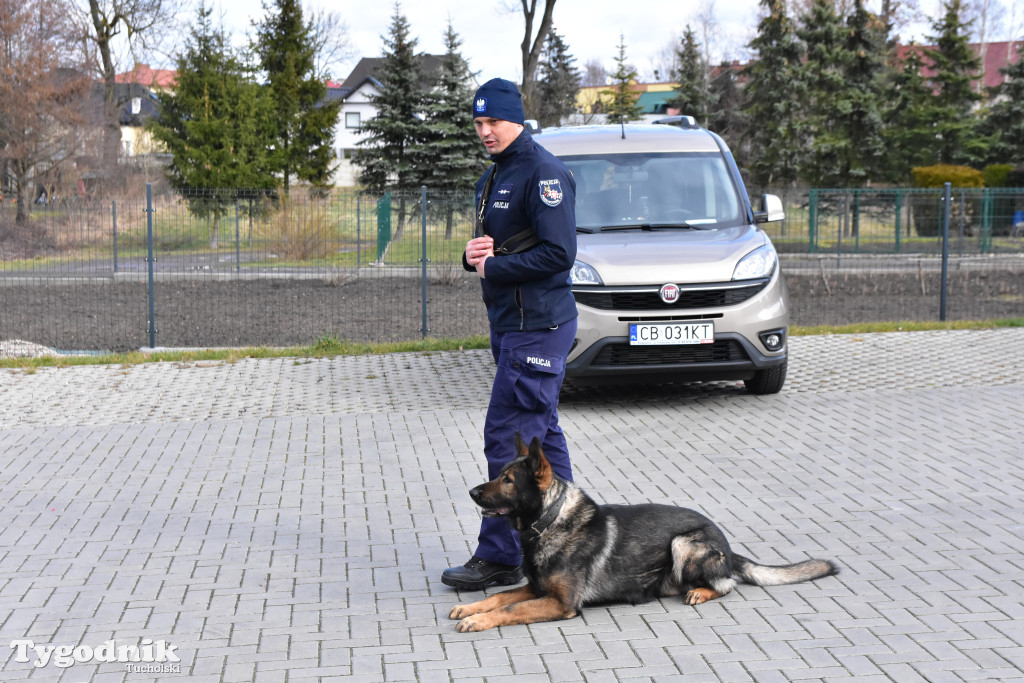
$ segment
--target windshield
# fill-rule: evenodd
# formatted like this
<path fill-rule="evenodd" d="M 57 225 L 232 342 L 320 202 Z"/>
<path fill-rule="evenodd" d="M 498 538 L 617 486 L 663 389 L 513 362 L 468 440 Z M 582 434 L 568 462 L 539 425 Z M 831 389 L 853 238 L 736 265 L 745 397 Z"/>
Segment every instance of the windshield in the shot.
<path fill-rule="evenodd" d="M 578 228 L 595 230 L 603 228 L 627 226 L 667 226 L 678 225 L 704 229 L 736 225 L 745 222 L 741 203 L 723 157 L 717 153 L 649 153 L 577 156 L 561 158 L 573 175 L 576 183 L 576 219 Z"/>

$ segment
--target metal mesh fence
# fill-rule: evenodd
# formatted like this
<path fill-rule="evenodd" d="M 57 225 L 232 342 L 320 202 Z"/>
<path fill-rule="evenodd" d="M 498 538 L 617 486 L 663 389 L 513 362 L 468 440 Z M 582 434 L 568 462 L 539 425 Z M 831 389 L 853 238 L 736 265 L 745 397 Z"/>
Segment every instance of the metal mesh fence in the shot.
<path fill-rule="evenodd" d="M 944 190 L 936 189 L 889 188 L 885 189 L 843 189 L 763 190 L 781 196 L 786 210 L 786 221 L 763 226 L 778 249 L 790 293 L 793 325 L 834 325 L 876 322 L 1018 318 L 1024 316 L 1024 189 L 951 189 L 947 271 L 943 278 L 943 244 Z M 751 192 L 755 206 L 761 191 Z"/>
<path fill-rule="evenodd" d="M 341 190 L 317 196 L 294 191 L 288 199 L 271 193 L 223 192 L 154 197 L 149 215 L 145 197 L 37 208 L 29 225 L 16 226 L 10 206 L 0 212 L 0 338 L 20 338 L 64 350 L 127 350 L 152 345 L 169 347 L 309 344 L 324 336 L 353 341 L 403 341 L 429 336 L 452 337 L 487 333 L 486 318 L 476 275 L 462 270 L 461 253 L 472 232 L 472 197 L 429 194 L 390 194 L 380 198 Z"/>
<path fill-rule="evenodd" d="M 338 189 L 316 195 L 295 189 L 287 199 L 273 192 L 221 191 L 122 197 L 100 201 L 63 201 L 47 206 L 34 206 L 29 223 L 16 223 L 12 205 L 0 205 L 0 339 L 23 339 L 63 350 L 123 351 L 146 346 L 195 347 L 310 344 L 323 336 L 352 341 L 394 341 L 487 334 L 486 316 L 476 275 L 462 270 L 461 253 L 474 228 L 472 195 L 422 191 L 375 196 Z M 788 219 L 765 227 L 778 248 L 791 295 L 791 322 L 796 325 L 939 319 L 942 287 L 941 231 L 935 230 L 937 190 L 826 190 L 775 192 L 784 199 Z M 949 319 L 1024 318 L 1024 190 L 953 190 L 945 308 Z"/>
<path fill-rule="evenodd" d="M 763 190 L 780 196 L 786 208 L 786 221 L 765 227 L 779 251 L 785 253 L 900 254 L 939 254 L 941 247 L 944 189 L 888 188 L 884 189 L 843 189 Z M 1024 188 L 951 188 L 950 253 L 959 256 L 978 254 L 1021 254 L 1024 235 Z M 762 191 L 750 192 L 755 205 Z"/>

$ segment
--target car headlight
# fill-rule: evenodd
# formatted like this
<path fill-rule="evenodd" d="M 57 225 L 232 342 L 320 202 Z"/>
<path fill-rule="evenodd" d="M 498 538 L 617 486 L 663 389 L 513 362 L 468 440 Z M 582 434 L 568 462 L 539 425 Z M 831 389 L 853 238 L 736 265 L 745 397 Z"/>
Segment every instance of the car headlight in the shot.
<path fill-rule="evenodd" d="M 597 272 L 592 266 L 580 261 L 575 261 L 571 270 L 571 283 L 574 285 L 602 285 L 603 282 Z"/>
<path fill-rule="evenodd" d="M 759 247 L 742 258 L 734 269 L 733 280 L 741 280 L 768 277 L 773 274 L 778 264 L 778 257 L 771 243 Z"/>

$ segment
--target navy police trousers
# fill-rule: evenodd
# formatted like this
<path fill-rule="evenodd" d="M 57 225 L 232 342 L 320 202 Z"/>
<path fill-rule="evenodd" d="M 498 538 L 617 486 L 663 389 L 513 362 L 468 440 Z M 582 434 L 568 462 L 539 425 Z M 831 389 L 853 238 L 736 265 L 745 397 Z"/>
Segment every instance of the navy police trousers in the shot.
<path fill-rule="evenodd" d="M 489 478 L 494 479 L 505 465 L 515 459 L 515 432 L 519 431 L 527 444 L 537 436 L 554 473 L 561 478 L 572 481 L 572 471 L 565 437 L 558 423 L 558 397 L 564 376 L 566 359 L 575 337 L 578 322 L 575 318 L 555 328 L 528 332 L 491 333 L 491 348 L 497 367 L 484 427 L 484 450 L 488 465 Z M 483 518 L 477 551 L 473 555 L 488 561 L 519 566 L 523 557 L 518 535 L 506 518 Z"/>

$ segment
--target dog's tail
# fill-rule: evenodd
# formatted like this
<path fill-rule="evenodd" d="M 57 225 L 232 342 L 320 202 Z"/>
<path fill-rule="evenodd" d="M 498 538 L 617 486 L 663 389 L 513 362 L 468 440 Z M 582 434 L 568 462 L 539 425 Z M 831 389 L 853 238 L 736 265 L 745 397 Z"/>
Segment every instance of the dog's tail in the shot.
<path fill-rule="evenodd" d="M 832 562 L 827 560 L 813 559 L 789 565 L 762 565 L 746 557 L 733 553 L 733 569 L 737 576 L 746 583 L 759 586 L 782 585 L 803 582 L 837 574 L 840 569 Z"/>

